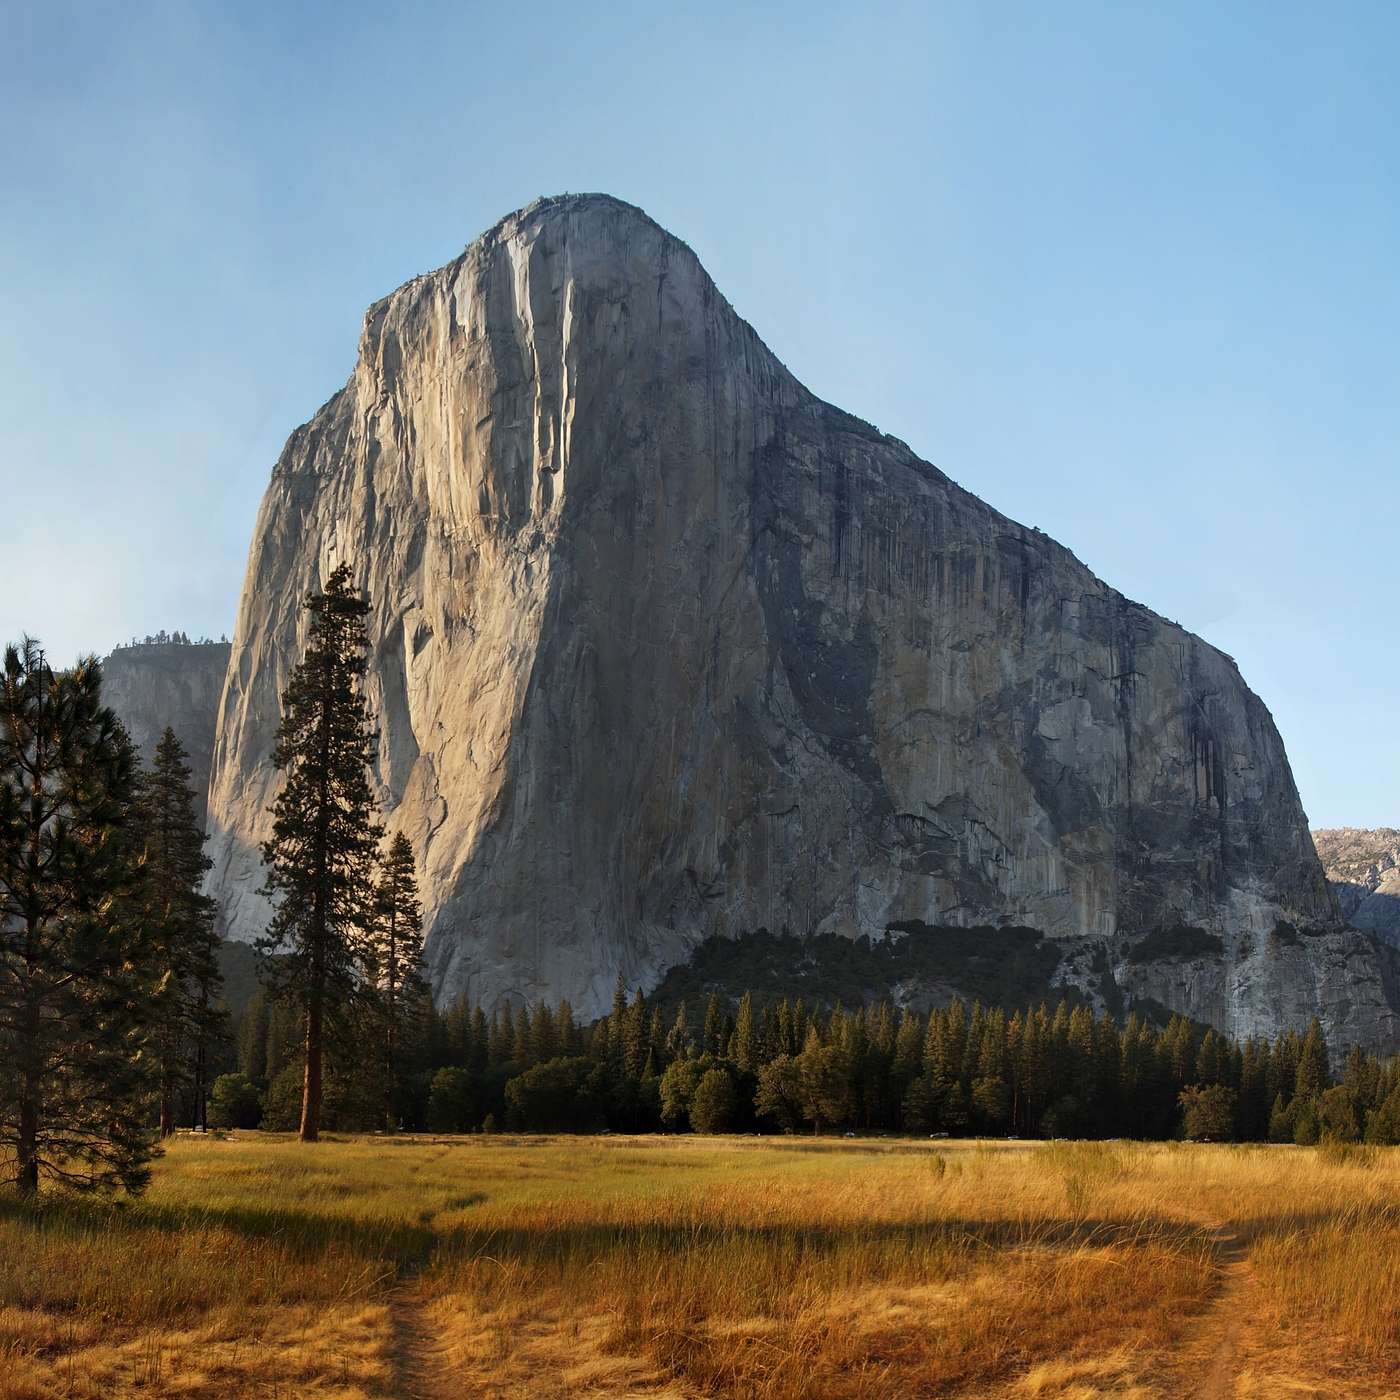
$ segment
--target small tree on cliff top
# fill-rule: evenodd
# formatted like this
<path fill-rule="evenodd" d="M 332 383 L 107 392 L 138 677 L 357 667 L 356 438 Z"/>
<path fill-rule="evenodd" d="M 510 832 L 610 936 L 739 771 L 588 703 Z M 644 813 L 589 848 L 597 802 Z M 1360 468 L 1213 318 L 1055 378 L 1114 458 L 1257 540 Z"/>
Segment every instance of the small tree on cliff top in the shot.
<path fill-rule="evenodd" d="M 262 847 L 268 874 L 265 890 L 277 908 L 258 949 L 265 954 L 285 954 L 268 965 L 273 983 L 298 997 L 304 1018 L 304 1065 L 300 1137 L 311 1142 L 319 1136 L 326 1023 L 341 1017 L 356 996 L 356 973 L 374 928 L 376 856 L 383 829 L 376 822 L 368 775 L 375 741 L 361 688 L 366 668 L 368 602 L 354 589 L 349 568 L 343 563 L 305 604 L 312 617 L 306 653 L 285 688 L 274 762 L 286 775 L 286 785 L 274 804 L 272 837 Z"/>

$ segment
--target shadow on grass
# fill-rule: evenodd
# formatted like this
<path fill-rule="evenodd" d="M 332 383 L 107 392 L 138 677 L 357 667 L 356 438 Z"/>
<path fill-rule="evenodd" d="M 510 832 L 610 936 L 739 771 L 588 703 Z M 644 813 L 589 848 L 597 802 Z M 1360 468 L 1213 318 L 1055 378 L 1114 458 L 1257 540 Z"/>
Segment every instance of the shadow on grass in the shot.
<path fill-rule="evenodd" d="M 422 1265 L 441 1244 L 441 1235 L 424 1222 L 364 1221 L 269 1207 L 177 1207 L 148 1202 L 47 1199 L 35 1204 L 24 1203 L 12 1195 L 0 1195 L 0 1222 L 22 1223 L 37 1230 L 125 1237 L 134 1241 L 152 1234 L 186 1234 L 206 1228 L 228 1230 L 249 1241 L 274 1244 L 299 1261 L 314 1261 L 335 1248 L 367 1261 L 384 1261 L 400 1270 Z"/>
<path fill-rule="evenodd" d="M 175 1208 L 147 1202 L 108 1204 L 93 1201 L 49 1200 L 34 1206 L 0 1195 L 0 1220 L 28 1224 L 31 1228 L 125 1236 L 135 1241 L 148 1234 L 179 1234 L 207 1228 L 232 1231 L 248 1241 L 272 1243 L 298 1261 L 315 1261 L 334 1248 L 368 1263 L 384 1263 L 396 1276 L 420 1272 L 431 1265 L 468 1263 L 476 1257 L 527 1264 L 582 1265 L 629 1252 L 678 1255 L 727 1248 L 779 1251 L 790 1265 L 852 1250 L 899 1253 L 926 1249 L 968 1254 L 1032 1248 L 1058 1251 L 1152 1246 L 1215 1254 L 1216 1233 L 1205 1227 L 1163 1217 L 1120 1218 L 1044 1216 L 998 1221 L 953 1218 L 906 1225 L 877 1224 L 849 1226 L 642 1222 L 524 1226 L 459 1225 L 435 1229 L 428 1219 L 398 1222 L 347 1219 L 273 1207 Z M 1275 1228 L 1297 1230 L 1333 1217 L 1280 1216 Z M 455 1205 L 473 1205 L 471 1198 L 459 1198 Z"/>

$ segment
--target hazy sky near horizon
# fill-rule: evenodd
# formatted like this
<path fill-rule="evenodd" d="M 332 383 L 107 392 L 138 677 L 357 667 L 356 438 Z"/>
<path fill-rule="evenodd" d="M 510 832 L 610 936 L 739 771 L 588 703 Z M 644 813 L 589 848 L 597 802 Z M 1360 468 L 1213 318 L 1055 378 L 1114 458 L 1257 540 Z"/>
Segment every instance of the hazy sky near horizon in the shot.
<path fill-rule="evenodd" d="M 364 308 L 411 276 L 446 262 L 496 219 L 540 194 L 600 189 L 636 203 L 693 247 L 726 296 L 798 377 L 823 397 L 895 434 L 992 505 L 1062 541 L 1110 583 L 1224 648 L 1273 710 L 1313 824 L 1400 825 L 1395 493 L 1400 485 L 1400 8 L 1386 3 L 986 3 L 741 5 L 34 3 L 0 0 L 0 515 L 5 519 L 0 641 L 30 631 L 63 661 L 160 628 L 230 632 L 255 512 L 282 442 L 349 377 Z"/>

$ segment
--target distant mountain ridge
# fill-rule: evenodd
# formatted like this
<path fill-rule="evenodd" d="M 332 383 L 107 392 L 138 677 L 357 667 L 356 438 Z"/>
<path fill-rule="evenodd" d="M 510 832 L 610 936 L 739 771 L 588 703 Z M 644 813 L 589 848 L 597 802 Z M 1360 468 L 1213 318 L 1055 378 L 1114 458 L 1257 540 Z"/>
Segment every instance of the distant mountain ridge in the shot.
<path fill-rule="evenodd" d="M 121 719 L 148 764 L 164 729 L 171 726 L 188 753 L 200 821 L 205 819 L 216 722 L 231 650 L 229 642 L 190 642 L 169 639 L 141 641 L 119 647 L 102 660 L 104 697 Z"/>
<path fill-rule="evenodd" d="M 1354 927 L 1372 932 L 1387 942 L 1400 948 L 1400 828 L 1340 828 L 1314 830 L 1313 839 L 1324 870 L 1336 895 L 1342 916 Z"/>

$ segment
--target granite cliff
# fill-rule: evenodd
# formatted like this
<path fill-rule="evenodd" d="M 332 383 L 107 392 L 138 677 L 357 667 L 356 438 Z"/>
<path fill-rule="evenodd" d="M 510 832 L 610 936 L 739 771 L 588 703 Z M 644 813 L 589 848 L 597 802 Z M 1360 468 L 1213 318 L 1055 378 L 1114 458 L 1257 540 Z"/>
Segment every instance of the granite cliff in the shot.
<path fill-rule="evenodd" d="M 1337 898 L 1341 914 L 1353 927 L 1370 931 L 1390 945 L 1400 947 L 1400 830 L 1385 828 L 1374 829 L 1342 828 L 1316 830 L 1313 834 L 1319 857 Z"/>
<path fill-rule="evenodd" d="M 1385 971 L 1368 939 L 1341 931 L 1274 723 L 1227 656 L 1101 582 L 1062 545 L 999 514 L 895 439 L 808 393 L 732 310 L 689 249 L 633 207 L 600 195 L 543 200 L 501 221 L 448 266 L 410 282 L 368 311 L 351 380 L 287 442 L 259 511 L 219 716 L 210 789 L 212 884 L 228 934 L 251 939 L 266 920 L 257 855 L 277 781 L 270 764 L 280 693 L 305 637 L 301 597 L 343 559 L 372 597 L 370 699 L 381 726 L 377 780 L 389 819 L 419 850 L 435 991 L 495 1002 L 567 995 L 584 1015 L 606 1009 L 616 975 L 649 984 L 708 937 L 767 927 L 860 936 L 898 925 L 1025 925 L 1065 942 L 1090 982 L 1108 967 L 1128 994 L 1156 998 L 1240 1034 L 1324 1014 L 1337 1032 L 1375 1044 L 1397 1029 Z M 1134 961 L 1149 934 L 1185 927 L 1211 939 L 1205 957 Z"/>
<path fill-rule="evenodd" d="M 151 642 L 118 648 L 102 661 L 104 698 L 122 720 L 147 765 L 153 760 L 155 748 L 166 726 L 171 727 L 187 751 L 199 817 L 204 819 L 218 709 L 228 668 L 230 645 L 226 642 L 185 643 Z"/>

